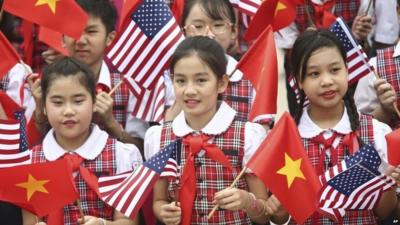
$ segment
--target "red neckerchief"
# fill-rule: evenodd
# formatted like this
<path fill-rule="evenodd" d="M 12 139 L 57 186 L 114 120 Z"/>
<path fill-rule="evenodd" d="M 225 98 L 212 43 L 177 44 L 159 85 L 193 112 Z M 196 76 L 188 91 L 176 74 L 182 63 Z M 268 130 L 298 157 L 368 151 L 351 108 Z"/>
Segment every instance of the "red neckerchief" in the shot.
<path fill-rule="evenodd" d="M 331 0 L 326 2 L 322 5 L 318 5 L 314 3 L 312 3 L 313 8 L 314 10 L 315 20 L 315 24 L 317 27 L 318 28 L 327 28 L 336 20 L 336 16 L 330 12 L 332 12 L 332 9 L 336 2 L 336 0 Z"/>

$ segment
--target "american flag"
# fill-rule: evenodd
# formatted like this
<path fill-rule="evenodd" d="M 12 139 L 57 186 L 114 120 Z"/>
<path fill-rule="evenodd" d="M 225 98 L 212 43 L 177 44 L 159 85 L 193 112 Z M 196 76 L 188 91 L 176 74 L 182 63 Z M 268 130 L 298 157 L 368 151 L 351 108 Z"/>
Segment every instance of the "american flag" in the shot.
<path fill-rule="evenodd" d="M 373 70 L 364 51 L 362 49 L 353 36 L 351 32 L 345 23 L 341 18 L 337 18 L 335 23 L 331 27 L 330 29 L 336 36 L 341 42 L 347 53 L 347 62 L 349 74 L 348 80 L 350 85 L 357 81 L 364 76 L 368 74 Z"/>
<path fill-rule="evenodd" d="M 178 176 L 172 172 L 177 170 L 177 158 L 178 140 L 170 144 L 161 150 L 142 165 L 137 168 L 133 173 L 129 173 L 108 177 L 103 177 L 99 178 L 99 190 L 102 200 L 128 217 L 134 218 L 146 199 L 152 188 L 159 177 L 174 177 Z"/>
<path fill-rule="evenodd" d="M 234 6 L 232 7 L 238 8 L 238 9 L 240 13 L 240 20 L 246 29 L 249 25 L 252 17 L 254 16 L 262 2 L 261 0 L 230 0 L 230 3 Z"/>
<path fill-rule="evenodd" d="M 320 179 L 323 184 L 319 205 L 321 210 L 339 221 L 344 215 L 346 210 L 358 210 L 373 209 L 379 201 L 381 194 L 395 184 L 394 180 L 387 176 L 381 173 L 387 168 L 387 163 L 381 160 L 381 159 L 375 148 L 370 144 L 368 144 L 359 149 L 354 155 L 347 158 L 337 165 L 328 170 Z"/>
<path fill-rule="evenodd" d="M 137 118 L 146 121 L 150 121 L 155 122 L 162 123 L 164 118 L 165 100 L 166 91 L 165 87 L 164 78 L 162 75 L 158 80 L 155 87 L 151 90 L 140 86 L 135 80 L 129 80 L 130 84 L 129 86 L 131 91 L 136 98 L 133 103 L 132 115 Z"/>
<path fill-rule="evenodd" d="M 167 6 L 163 0 L 143 0 L 133 12 L 121 30 L 107 56 L 120 72 L 131 78 L 144 88 L 152 89 L 159 78 L 167 67 L 171 56 L 179 43 L 184 37 L 182 32 Z"/>
<path fill-rule="evenodd" d="M 27 151 L 28 147 L 26 137 L 25 125 L 25 121 L 23 112 L 14 112 L 15 119 L 0 120 L 0 168 L 11 167 L 30 163 L 30 153 L 31 152 Z"/>

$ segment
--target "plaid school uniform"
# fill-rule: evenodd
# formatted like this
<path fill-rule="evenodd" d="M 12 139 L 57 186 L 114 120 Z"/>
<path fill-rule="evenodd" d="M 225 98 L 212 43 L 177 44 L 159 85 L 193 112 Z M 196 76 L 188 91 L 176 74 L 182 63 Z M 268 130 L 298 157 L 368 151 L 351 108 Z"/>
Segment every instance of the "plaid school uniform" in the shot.
<path fill-rule="evenodd" d="M 120 124 L 125 128 L 127 113 L 127 109 L 129 98 L 129 89 L 126 83 L 121 84 L 116 90 L 113 95 L 114 102 L 113 107 L 113 115 L 118 122 Z M 111 77 L 111 85 L 112 85 L 111 89 L 115 86 L 123 79 L 123 75 L 119 73 L 115 72 L 111 72 L 113 73 L 110 73 Z"/>
<path fill-rule="evenodd" d="M 376 219 L 374 214 L 372 210 L 367 210 L 359 211 L 353 210 L 355 211 L 346 211 L 346 213 L 341 224 L 364 225 L 367 224 L 376 224 Z M 373 130 L 372 117 L 367 115 L 360 115 L 360 127 L 358 131 L 360 136 L 364 143 L 369 143 L 373 142 Z M 321 154 L 321 150 L 318 143 L 312 141 L 312 138 L 302 138 L 303 143 L 309 159 L 313 166 L 317 168 Z M 344 136 L 346 135 L 341 134 L 337 134 L 340 139 L 340 141 L 338 145 L 332 152 L 338 156 L 338 162 L 344 159 L 347 154 L 352 154 L 351 150 L 343 142 Z M 313 216 L 306 220 L 304 224 L 308 225 L 315 224 L 321 225 L 330 224 L 340 224 L 331 220 L 327 217 L 315 213 Z M 325 157 L 324 165 L 330 165 L 330 160 Z M 292 219 L 289 224 L 296 224 Z"/>
<path fill-rule="evenodd" d="M 379 75 L 389 83 L 391 84 L 395 91 L 397 99 L 397 105 L 400 105 L 400 56 L 392 57 L 395 51 L 395 47 L 391 47 L 384 49 L 377 49 L 377 70 Z M 392 129 L 400 128 L 400 120 L 398 118 L 389 124 Z"/>
<path fill-rule="evenodd" d="M 219 96 L 219 100 L 223 100 L 225 102 L 230 106 L 237 112 L 236 119 L 243 121 L 248 121 L 248 119 L 251 107 L 253 97 L 252 90 L 253 92 L 253 87 L 250 81 L 245 79 L 242 79 L 236 82 L 229 82 L 228 86 L 224 92 Z"/>
<path fill-rule="evenodd" d="M 102 201 L 95 192 L 90 189 L 79 173 L 78 173 L 74 180 L 80 195 L 80 199 L 83 212 L 86 215 L 90 215 L 109 220 L 113 220 L 114 209 Z M 82 166 L 94 173 L 97 177 L 114 175 L 116 171 L 115 148 L 116 140 L 112 138 L 108 138 L 106 145 L 100 154 L 93 160 L 83 160 Z M 77 221 L 80 217 L 80 212 L 75 204 L 69 204 L 64 207 L 64 225 L 74 225 L 79 223 Z M 47 161 L 44 155 L 41 145 L 32 148 L 32 163 L 39 163 Z"/>
<path fill-rule="evenodd" d="M 360 4 L 360 0 L 336 0 L 336 2 L 333 7 L 334 7 L 334 15 L 338 17 L 340 16 L 343 17 L 344 21 L 350 25 L 353 21 L 354 19 L 357 15 Z M 315 23 L 315 16 L 313 6 L 308 2 L 305 3 L 305 4 L 297 6 L 296 9 L 296 18 L 295 20 L 297 27 L 301 33 L 305 31 L 308 26 L 308 19 L 305 7 L 307 7 L 309 11 L 314 23 Z"/>
<path fill-rule="evenodd" d="M 234 179 L 240 172 L 242 168 L 242 162 L 244 154 L 244 132 L 245 122 L 234 120 L 226 132 L 219 135 L 214 136 L 213 143 L 217 145 L 223 151 L 230 162 L 233 171 L 231 172 L 220 164 L 210 159 L 205 155 L 201 156 L 197 155 L 195 158 L 196 178 L 196 191 L 191 220 L 191 224 L 213 225 L 226 224 L 251 224 L 250 219 L 244 211 L 219 210 L 207 221 L 207 215 L 212 209 L 214 205 L 212 204 L 213 198 L 215 193 L 224 189 L 230 186 Z M 176 139 L 172 129 L 172 122 L 168 122 L 163 125 L 161 134 L 160 147 L 162 148 Z M 171 199 L 176 199 L 175 193 L 179 191 L 180 183 L 180 179 L 169 181 L 169 195 Z M 188 152 L 184 145 L 181 145 L 180 157 L 181 161 L 179 168 L 184 168 Z M 235 187 L 241 189 L 248 190 L 247 184 L 244 178 L 241 178 Z"/>

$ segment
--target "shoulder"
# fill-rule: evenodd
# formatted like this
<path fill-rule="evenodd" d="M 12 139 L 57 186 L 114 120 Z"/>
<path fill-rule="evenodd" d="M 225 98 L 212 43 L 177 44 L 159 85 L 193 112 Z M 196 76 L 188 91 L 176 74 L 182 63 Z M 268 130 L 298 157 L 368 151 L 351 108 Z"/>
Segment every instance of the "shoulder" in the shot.
<path fill-rule="evenodd" d="M 163 125 L 155 125 L 157 126 L 153 126 L 148 129 L 145 135 L 144 142 L 144 155 L 145 159 L 148 159 L 152 156 L 157 152 L 159 151 L 160 145 L 161 135 L 163 127 Z"/>

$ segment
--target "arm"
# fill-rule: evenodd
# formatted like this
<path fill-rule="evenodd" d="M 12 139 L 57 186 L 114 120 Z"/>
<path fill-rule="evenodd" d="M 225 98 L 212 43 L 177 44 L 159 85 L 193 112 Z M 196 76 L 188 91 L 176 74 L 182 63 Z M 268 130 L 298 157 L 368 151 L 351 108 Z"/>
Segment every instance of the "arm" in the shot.
<path fill-rule="evenodd" d="M 85 216 L 84 219 L 85 222 L 80 224 L 85 225 L 139 225 L 137 216 L 134 220 L 132 220 L 124 216 L 124 215 L 116 210 L 114 212 L 114 220 L 112 221 L 107 220 L 100 218 L 92 216 Z"/>
<path fill-rule="evenodd" d="M 159 220 L 167 225 L 176 225 L 180 224 L 181 218 L 181 210 L 179 206 L 179 204 L 174 202 L 170 203 L 168 199 L 168 195 L 167 191 L 168 185 L 168 180 L 163 178 L 160 178 L 156 183 L 154 187 L 153 194 L 153 210 L 156 216 Z"/>
<path fill-rule="evenodd" d="M 22 219 L 23 225 L 48 225 L 45 222 L 41 222 L 39 218 L 33 214 L 23 209 L 22 210 Z"/>
<path fill-rule="evenodd" d="M 241 210 L 245 211 L 253 222 L 260 224 L 264 224 L 269 221 L 269 216 L 266 215 L 265 207 L 266 201 L 268 197 L 267 192 L 262 181 L 255 176 L 249 175 L 244 175 L 250 191 L 234 188 L 227 188 L 223 190 L 216 193 L 214 197 L 214 204 L 218 204 L 220 208 L 228 210 Z"/>
<path fill-rule="evenodd" d="M 46 131 L 47 118 L 45 114 L 44 109 L 45 105 L 42 98 L 42 92 L 40 84 L 40 79 L 38 74 L 32 74 L 27 78 L 30 89 L 35 102 L 36 107 L 33 113 L 33 117 L 35 122 L 35 124 L 39 132 L 43 135 L 45 135 Z"/>
<path fill-rule="evenodd" d="M 378 79 L 374 81 L 374 86 L 379 102 L 380 103 L 378 107 L 376 107 L 372 114 L 375 118 L 381 121 L 386 123 L 390 123 L 393 119 L 396 119 L 395 108 L 394 110 L 394 105 L 396 101 L 396 95 L 393 89 L 389 83 L 382 79 Z"/>

